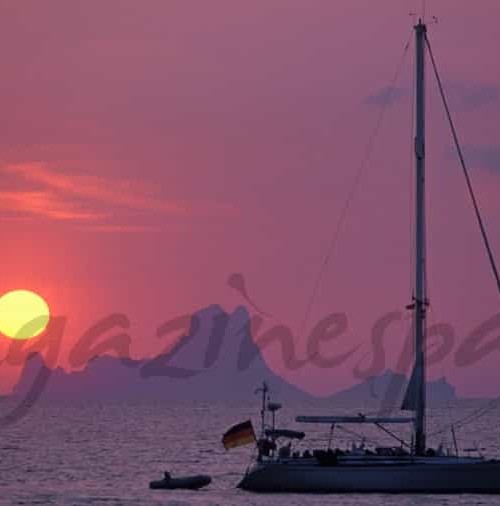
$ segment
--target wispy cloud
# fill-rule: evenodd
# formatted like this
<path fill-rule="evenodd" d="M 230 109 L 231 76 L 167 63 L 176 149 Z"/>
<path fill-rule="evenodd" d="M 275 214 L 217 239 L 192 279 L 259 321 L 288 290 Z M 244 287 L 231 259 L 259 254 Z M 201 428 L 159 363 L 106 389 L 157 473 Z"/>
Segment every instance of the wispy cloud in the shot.
<path fill-rule="evenodd" d="M 489 84 L 474 82 L 451 81 L 446 83 L 445 84 L 445 88 L 450 97 L 450 99 L 454 101 L 456 106 L 460 107 L 465 110 L 474 110 L 495 103 L 500 104 L 500 86 Z"/>
<path fill-rule="evenodd" d="M 464 148 L 464 154 L 467 163 L 474 167 L 477 167 L 494 171 L 500 174 L 500 145 L 466 145 Z"/>
<path fill-rule="evenodd" d="M 186 216 L 195 217 L 235 215 L 235 210 L 232 206 L 218 202 L 204 201 L 191 202 L 162 198 L 159 194 L 159 185 L 140 180 L 121 179 L 64 171 L 50 167 L 46 164 L 38 162 L 5 165 L 0 171 L 6 178 L 8 190 L 0 191 L 0 208 L 3 212 L 0 219 L 35 219 L 39 217 L 69 223 L 73 222 L 81 227 L 97 232 L 121 232 L 138 233 L 156 231 L 159 216 L 181 217 Z"/>
<path fill-rule="evenodd" d="M 180 202 L 172 200 L 164 200 L 155 195 L 151 186 L 140 181 L 124 180 L 118 180 L 99 176 L 71 173 L 66 173 L 52 169 L 40 163 L 8 165 L 4 170 L 9 173 L 21 176 L 27 181 L 40 184 L 62 194 L 70 195 L 93 200 L 108 206 L 119 206 L 137 210 L 152 211 L 177 215 L 187 214 L 187 206 Z"/>
<path fill-rule="evenodd" d="M 408 96 L 408 92 L 406 88 L 390 87 L 384 87 L 375 93 L 369 96 L 364 99 L 364 103 L 370 105 L 382 107 L 388 105 L 393 105 L 400 102 Z"/>
<path fill-rule="evenodd" d="M 0 208 L 11 213 L 25 213 L 44 217 L 60 221 L 74 221 L 85 222 L 105 219 L 109 215 L 99 211 L 88 210 L 83 207 L 73 203 L 65 201 L 58 196 L 48 191 L 2 191 L 0 194 Z"/>
<path fill-rule="evenodd" d="M 445 83 L 445 90 L 454 107 L 458 107 L 464 110 L 473 110 L 494 104 L 500 104 L 500 86 L 490 84 L 475 82 L 449 81 Z M 379 107 L 394 105 L 409 97 L 409 90 L 401 87 L 384 87 L 363 99 L 365 104 Z"/>

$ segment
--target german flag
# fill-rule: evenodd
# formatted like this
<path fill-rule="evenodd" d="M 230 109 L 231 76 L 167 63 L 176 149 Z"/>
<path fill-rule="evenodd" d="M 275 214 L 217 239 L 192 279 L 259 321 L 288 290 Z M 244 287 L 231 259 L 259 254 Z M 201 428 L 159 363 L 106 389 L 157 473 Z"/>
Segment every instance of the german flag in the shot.
<path fill-rule="evenodd" d="M 250 444 L 256 441 L 256 436 L 252 424 L 250 420 L 235 425 L 225 432 L 222 438 L 222 444 L 227 451 L 228 449 L 240 446 Z"/>

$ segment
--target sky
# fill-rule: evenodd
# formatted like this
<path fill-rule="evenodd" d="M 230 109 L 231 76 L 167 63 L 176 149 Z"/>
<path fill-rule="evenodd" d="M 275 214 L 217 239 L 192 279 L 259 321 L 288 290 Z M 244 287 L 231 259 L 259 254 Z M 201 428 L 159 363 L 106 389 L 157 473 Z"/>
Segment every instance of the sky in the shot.
<path fill-rule="evenodd" d="M 255 0 L 81 1 L 51 0 L 0 3 L 0 230 L 0 293 L 23 287 L 43 295 L 55 315 L 68 318 L 58 364 L 67 368 L 71 347 L 88 328 L 111 313 L 122 313 L 130 320 L 131 352 L 135 358 L 150 357 L 165 348 L 155 333 L 161 323 L 215 303 L 231 311 L 246 300 L 228 280 L 235 273 L 243 277 L 249 297 L 268 314 L 266 328 L 284 324 L 293 332 L 297 353 L 305 357 L 309 330 L 329 313 L 345 313 L 348 327 L 339 339 L 322 344 L 326 357 L 360 346 L 356 354 L 339 367 L 323 368 L 310 364 L 294 371 L 286 369 L 277 346 L 263 350 L 270 366 L 294 384 L 322 396 L 356 383 L 355 366 L 369 366 L 372 328 L 381 317 L 395 310 L 404 315 L 386 331 L 386 367 L 396 368 L 410 322 L 404 308 L 410 301 L 411 249 L 413 18 L 409 13 L 421 11 L 421 2 L 405 0 Z M 435 84 L 428 65 L 427 136 L 429 322 L 450 324 L 455 333 L 452 350 L 429 369 L 430 377 L 446 376 L 464 397 L 500 395 L 497 366 L 500 349 L 500 327 L 483 338 L 492 350 L 472 365 L 456 358 L 461 346 L 481 323 L 500 313 L 500 298 L 490 271 Z M 434 0 L 425 6 L 430 38 L 492 244 L 500 263 L 500 68 L 497 64 L 500 42 L 498 0 Z M 20 369 L 1 363 L 0 391 L 9 391 Z M 384 117 L 366 163 L 361 163 L 380 115 Z M 313 288 L 334 234 L 336 247 Z M 0 336 L 0 352 L 4 357 L 11 342 Z M 307 319 L 305 315 L 312 293 L 316 294 Z M 399 61 L 402 67 L 389 94 Z"/>

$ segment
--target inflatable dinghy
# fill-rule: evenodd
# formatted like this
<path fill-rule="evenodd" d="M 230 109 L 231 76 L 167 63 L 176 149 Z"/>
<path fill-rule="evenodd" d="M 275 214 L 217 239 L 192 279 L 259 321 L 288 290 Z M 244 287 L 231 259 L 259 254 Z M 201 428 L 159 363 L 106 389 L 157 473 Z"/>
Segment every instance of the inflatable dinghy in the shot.
<path fill-rule="evenodd" d="M 161 480 L 150 482 L 149 487 L 152 489 L 185 489 L 196 490 L 211 484 L 211 477 L 207 475 L 198 475 L 173 478 L 171 476 L 168 472 L 165 472 L 165 477 Z"/>

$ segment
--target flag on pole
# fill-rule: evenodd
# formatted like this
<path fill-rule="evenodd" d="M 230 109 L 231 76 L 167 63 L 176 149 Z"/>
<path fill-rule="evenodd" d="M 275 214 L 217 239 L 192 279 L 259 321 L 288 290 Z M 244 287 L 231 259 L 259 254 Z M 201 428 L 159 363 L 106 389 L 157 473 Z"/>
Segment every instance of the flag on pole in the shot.
<path fill-rule="evenodd" d="M 250 420 L 235 425 L 225 432 L 222 438 L 222 444 L 226 450 L 235 447 L 250 444 L 255 442 L 256 438 L 254 430 L 252 424 Z"/>

